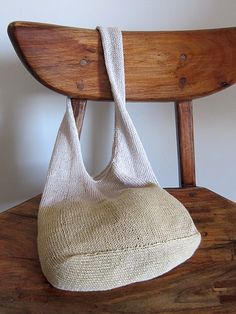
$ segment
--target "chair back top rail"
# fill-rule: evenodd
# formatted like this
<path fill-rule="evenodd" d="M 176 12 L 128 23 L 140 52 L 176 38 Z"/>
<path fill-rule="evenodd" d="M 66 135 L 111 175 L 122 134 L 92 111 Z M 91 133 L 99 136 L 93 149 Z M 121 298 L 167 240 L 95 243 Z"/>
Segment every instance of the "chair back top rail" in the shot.
<path fill-rule="evenodd" d="M 126 87 L 126 97 L 128 101 L 175 101 L 176 109 L 177 142 L 178 150 L 180 186 L 185 187 L 196 186 L 192 109 L 192 99 L 210 94 L 221 90 L 235 83 L 236 79 L 236 27 L 230 28 L 204 30 L 136 32 L 124 31 L 123 35 Z M 79 134 L 81 130 L 85 110 L 86 100 L 111 100 L 112 96 L 109 81 L 105 67 L 100 36 L 98 30 L 92 30 L 38 23 L 26 22 L 12 22 L 8 28 L 9 36 L 18 55 L 23 63 L 36 79 L 46 86 L 71 98 Z"/>
<path fill-rule="evenodd" d="M 189 100 L 219 91 L 235 83 L 236 79 L 236 27 L 229 28 L 202 30 L 170 31 L 123 31 L 123 37 L 126 83 L 126 95 L 128 101 L 180 101 Z M 36 79 L 49 88 L 72 98 L 95 100 L 108 100 L 112 99 L 110 87 L 105 67 L 99 31 L 93 30 L 30 22 L 12 22 L 8 28 L 9 36 L 18 55 L 23 63 Z"/>

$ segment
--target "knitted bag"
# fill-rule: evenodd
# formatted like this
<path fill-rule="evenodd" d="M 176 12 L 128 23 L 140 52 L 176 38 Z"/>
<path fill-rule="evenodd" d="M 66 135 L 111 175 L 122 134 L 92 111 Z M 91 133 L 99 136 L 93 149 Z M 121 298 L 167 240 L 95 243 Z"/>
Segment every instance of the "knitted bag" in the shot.
<path fill-rule="evenodd" d="M 122 36 L 120 31 L 115 28 L 99 28 L 102 39 L 105 61 L 115 103 L 115 128 L 111 162 L 97 177 L 92 178 L 85 169 L 81 152 L 81 147 L 71 106 L 68 101 L 66 112 L 60 127 L 53 152 L 38 215 L 38 250 L 42 271 L 50 283 L 59 289 L 75 291 L 86 291 L 105 290 L 157 277 L 190 258 L 200 243 L 200 236 L 187 210 L 181 203 L 160 187 L 126 108 L 125 101 L 125 87 Z"/>

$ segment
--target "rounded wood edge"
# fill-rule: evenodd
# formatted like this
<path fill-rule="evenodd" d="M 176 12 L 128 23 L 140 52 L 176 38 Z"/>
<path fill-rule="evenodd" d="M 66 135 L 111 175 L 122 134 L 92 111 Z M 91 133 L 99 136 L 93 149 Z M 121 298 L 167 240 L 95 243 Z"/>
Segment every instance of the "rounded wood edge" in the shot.
<path fill-rule="evenodd" d="M 38 27 L 39 25 L 46 28 L 52 26 L 51 24 L 38 23 L 30 22 L 21 22 L 15 21 L 17 22 L 11 22 L 8 26 L 7 31 L 8 35 L 17 55 L 22 63 L 25 67 L 28 72 L 39 82 L 46 87 L 54 91 L 63 95 L 68 96 L 65 92 L 50 85 L 39 76 L 36 71 L 32 68 L 20 47 L 16 36 L 16 32 L 18 27 L 27 27 L 32 26 Z"/>
<path fill-rule="evenodd" d="M 133 31 L 122 30 L 122 32 L 129 33 L 157 33 L 157 32 L 161 34 L 170 33 L 184 33 L 191 32 L 195 33 L 202 32 L 214 32 L 219 30 L 223 31 L 233 29 L 231 30 L 236 30 L 236 26 L 232 26 L 230 27 L 226 27 L 210 28 L 196 29 L 176 30 L 168 30 L 152 31 L 154 30 L 148 31 Z M 9 23 L 8 28 L 17 27 L 26 27 L 33 28 L 31 27 L 40 28 L 47 28 L 45 29 L 52 28 L 59 28 L 74 29 L 78 29 L 78 27 L 74 26 L 68 26 L 56 24 L 39 22 L 25 21 L 11 21 L 13 22 Z M 95 29 L 79 28 L 80 30 L 84 30 L 90 32 L 94 32 L 97 30 Z"/>
<path fill-rule="evenodd" d="M 18 56 L 28 71 L 42 84 L 48 88 L 54 91 L 69 97 L 72 98 L 76 98 L 92 100 L 98 101 L 99 100 L 106 100 L 108 101 L 113 99 L 111 93 L 107 96 L 91 96 L 91 94 L 87 93 L 80 92 L 76 93 L 71 93 L 51 85 L 40 77 L 30 64 L 21 49 L 16 35 L 17 29 L 23 27 L 25 28 L 30 27 L 28 28 L 44 29 L 57 28 L 70 30 L 77 30 L 79 29 L 76 27 L 67 26 L 52 24 L 35 22 L 23 21 L 13 21 L 8 26 L 8 34 L 12 44 Z M 160 102 L 180 102 L 189 101 L 210 95 L 223 90 L 235 84 L 236 82 L 236 76 L 235 78 L 227 81 L 221 81 L 217 87 L 209 91 L 196 94 L 197 93 L 188 93 L 188 95 L 179 96 L 173 97 L 161 97 L 157 99 L 156 97 L 150 97 L 147 99 L 140 99 L 135 97 L 127 97 L 126 100 L 136 102 L 142 101 L 153 102 L 157 101 Z M 204 29 L 196 30 L 186 30 L 164 31 L 157 31 L 161 34 L 174 33 L 186 33 L 193 32 L 191 33 L 202 32 L 208 32 L 221 31 L 232 30 L 236 31 L 236 27 L 229 27 L 225 28 Z M 78 28 L 81 30 L 88 32 L 98 32 L 94 29 L 88 29 Z M 147 33 L 140 31 L 123 31 L 126 33 Z M 149 32 L 158 33 L 155 31 L 151 31 Z"/>

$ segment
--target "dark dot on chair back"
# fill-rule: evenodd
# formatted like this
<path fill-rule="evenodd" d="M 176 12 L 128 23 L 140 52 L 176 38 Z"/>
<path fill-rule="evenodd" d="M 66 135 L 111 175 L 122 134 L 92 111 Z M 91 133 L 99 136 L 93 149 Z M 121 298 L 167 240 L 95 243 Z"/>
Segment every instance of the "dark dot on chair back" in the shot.
<path fill-rule="evenodd" d="M 182 89 L 186 86 L 187 82 L 187 78 L 185 77 L 181 77 L 179 80 L 179 87 Z"/>

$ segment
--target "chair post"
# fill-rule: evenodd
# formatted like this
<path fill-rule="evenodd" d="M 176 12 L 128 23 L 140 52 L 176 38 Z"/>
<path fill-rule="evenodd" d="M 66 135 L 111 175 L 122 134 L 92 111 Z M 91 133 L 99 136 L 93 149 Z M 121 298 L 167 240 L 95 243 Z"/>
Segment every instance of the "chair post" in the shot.
<path fill-rule="evenodd" d="M 78 136 L 80 137 L 82 129 L 83 122 L 85 113 L 87 100 L 75 98 L 71 98 L 71 102 L 75 119 L 76 120 L 76 124 L 78 132 Z"/>
<path fill-rule="evenodd" d="M 178 151 L 179 165 L 180 187 L 187 187 L 196 186 L 195 169 L 194 141 L 193 128 L 192 102 L 192 101 L 185 101 L 181 102 L 175 102 L 176 117 L 177 141 Z"/>

